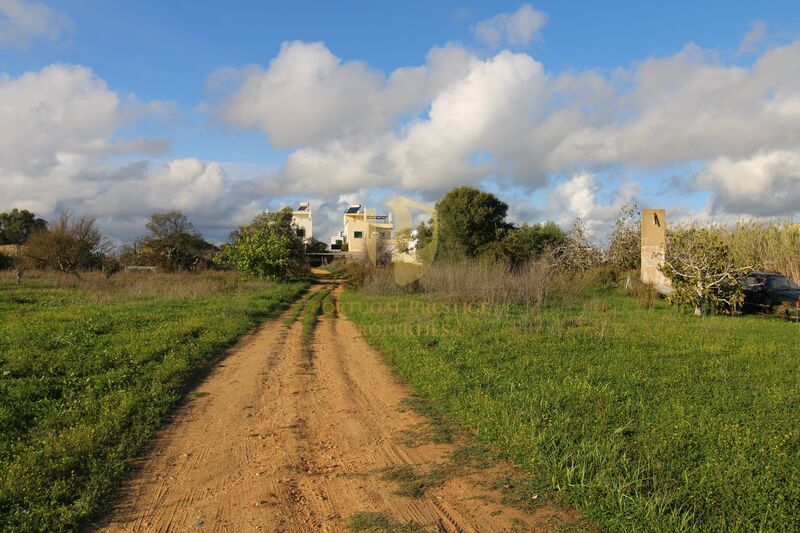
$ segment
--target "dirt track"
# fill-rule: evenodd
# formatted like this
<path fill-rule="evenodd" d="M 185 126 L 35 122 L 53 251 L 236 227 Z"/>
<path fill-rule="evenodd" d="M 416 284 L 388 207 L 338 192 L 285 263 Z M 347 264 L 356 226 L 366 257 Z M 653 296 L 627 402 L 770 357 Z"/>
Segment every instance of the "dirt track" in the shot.
<path fill-rule="evenodd" d="M 320 318 L 310 350 L 302 346 L 302 326 L 299 321 L 288 327 L 280 320 L 269 322 L 240 342 L 197 389 L 158 437 L 133 479 L 123 487 L 119 503 L 102 527 L 110 531 L 344 531 L 355 514 L 374 511 L 399 524 L 413 523 L 426 531 L 509 531 L 548 530 L 573 520 L 574 513 L 543 506 L 528 514 L 499 504 L 500 495 L 488 487 L 492 481 L 509 472 L 507 465 L 480 470 L 456 469 L 441 486 L 435 486 L 418 498 L 398 495 L 398 482 L 386 479 L 386 468 L 408 465 L 420 473 L 447 463 L 457 444 L 408 444 L 407 436 L 425 425 L 426 420 L 405 407 L 403 401 L 412 391 L 398 380 L 347 318 L 338 313 L 335 319 Z"/>

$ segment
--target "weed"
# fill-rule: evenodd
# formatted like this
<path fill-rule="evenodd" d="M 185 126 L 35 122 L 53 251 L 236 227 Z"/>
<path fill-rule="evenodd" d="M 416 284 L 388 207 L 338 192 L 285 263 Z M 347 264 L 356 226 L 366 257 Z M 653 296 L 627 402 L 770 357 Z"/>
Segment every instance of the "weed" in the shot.
<path fill-rule="evenodd" d="M 385 480 L 395 482 L 398 486 L 396 494 L 406 497 L 416 499 L 423 497 L 429 489 L 441 486 L 454 472 L 454 465 L 434 465 L 425 472 L 420 472 L 410 465 L 400 465 L 387 468 L 383 470 L 382 477 Z"/>
<path fill-rule="evenodd" d="M 453 425 L 435 408 L 431 402 L 418 395 L 414 395 L 403 399 L 402 404 L 408 409 L 425 418 L 425 422 L 414 429 L 414 438 L 408 441 L 418 445 L 423 442 L 431 442 L 437 444 L 448 444 L 453 442 L 455 429 Z"/>
<path fill-rule="evenodd" d="M 507 476 L 499 479 L 493 483 L 492 488 L 501 492 L 502 498 L 502 503 L 527 512 L 530 512 L 541 506 L 545 500 L 545 495 L 548 491 L 548 487 L 542 483 L 530 478 L 514 477 Z"/>
<path fill-rule="evenodd" d="M 485 446 L 476 444 L 471 444 L 459 448 L 452 452 L 450 459 L 456 465 L 463 468 L 469 468 L 484 469 L 489 468 L 497 464 L 500 458 L 496 452 Z"/>
<path fill-rule="evenodd" d="M 400 523 L 383 513 L 373 512 L 360 512 L 351 516 L 348 523 L 348 529 L 354 533 L 416 533 L 424 531 L 424 528 L 415 522 Z"/>

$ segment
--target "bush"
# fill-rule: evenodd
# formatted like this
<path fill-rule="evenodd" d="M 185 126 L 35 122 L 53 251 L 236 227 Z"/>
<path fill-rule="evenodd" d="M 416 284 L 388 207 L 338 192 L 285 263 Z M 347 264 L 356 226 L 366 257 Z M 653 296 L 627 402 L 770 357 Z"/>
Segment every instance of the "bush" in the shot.
<path fill-rule="evenodd" d="M 269 213 L 258 215 L 251 224 L 242 227 L 232 234 L 232 242 L 223 246 L 221 252 L 215 256 L 214 261 L 220 265 L 232 265 L 239 273 L 252 277 L 264 277 L 275 280 L 284 280 L 299 273 L 303 265 L 303 244 L 291 223 L 292 217 L 291 209 L 286 208 L 276 213 Z"/>
<path fill-rule="evenodd" d="M 5 254 L 5 253 L 0 252 L 0 270 L 8 270 L 14 267 L 14 258 Z"/>
<path fill-rule="evenodd" d="M 564 243 L 557 248 L 554 255 L 560 267 L 565 270 L 573 272 L 589 270 L 602 264 L 604 260 L 603 251 L 591 240 L 588 228 L 582 220 L 578 217 L 572 224 L 566 236 Z"/>
<path fill-rule="evenodd" d="M 89 269 L 96 265 L 97 258 L 109 252 L 111 244 L 103 237 L 96 225 L 95 217 L 85 215 L 77 217 L 66 211 L 60 215 L 59 220 L 45 229 L 34 233 L 29 237 L 25 249 L 25 255 L 31 259 L 38 265 L 78 276 L 80 271 Z"/>
<path fill-rule="evenodd" d="M 661 270 L 671 280 L 674 291 L 672 298 L 675 303 L 687 305 L 695 309 L 695 314 L 702 315 L 708 310 L 715 312 L 727 309 L 735 310 L 744 302 L 744 293 L 739 277 L 751 269 L 747 267 L 736 267 L 729 246 L 722 240 L 717 232 L 703 228 L 686 228 L 672 232 L 668 237 L 666 261 Z"/>

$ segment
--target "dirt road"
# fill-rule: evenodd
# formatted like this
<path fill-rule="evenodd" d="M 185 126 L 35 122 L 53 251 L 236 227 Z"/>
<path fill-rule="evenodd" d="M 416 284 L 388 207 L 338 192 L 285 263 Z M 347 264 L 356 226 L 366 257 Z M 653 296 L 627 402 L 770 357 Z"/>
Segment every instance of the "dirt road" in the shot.
<path fill-rule="evenodd" d="M 484 469 L 461 469 L 450 458 L 460 443 L 436 444 L 413 438 L 428 422 L 403 402 L 413 391 L 399 381 L 346 317 L 339 312 L 335 318 L 320 317 L 311 346 L 303 346 L 302 326 L 299 320 L 288 326 L 281 320 L 269 322 L 239 343 L 198 388 L 156 440 L 131 481 L 121 488 L 122 497 L 110 517 L 97 527 L 111 531 L 348 531 L 511 531 L 550 530 L 574 520 L 574 513 L 541 505 L 530 514 L 500 504 L 500 494 L 490 488 L 493 481 L 508 473 L 509 466 L 494 466 Z"/>

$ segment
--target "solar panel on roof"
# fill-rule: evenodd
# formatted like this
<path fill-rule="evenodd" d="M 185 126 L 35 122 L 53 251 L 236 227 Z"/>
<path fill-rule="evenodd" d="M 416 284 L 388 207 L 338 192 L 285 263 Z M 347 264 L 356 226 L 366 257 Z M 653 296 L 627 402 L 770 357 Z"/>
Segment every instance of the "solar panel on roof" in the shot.
<path fill-rule="evenodd" d="M 359 207 L 355 207 L 355 206 L 353 207 L 349 207 L 346 212 L 346 214 L 353 214 L 358 212 L 359 211 Z"/>

